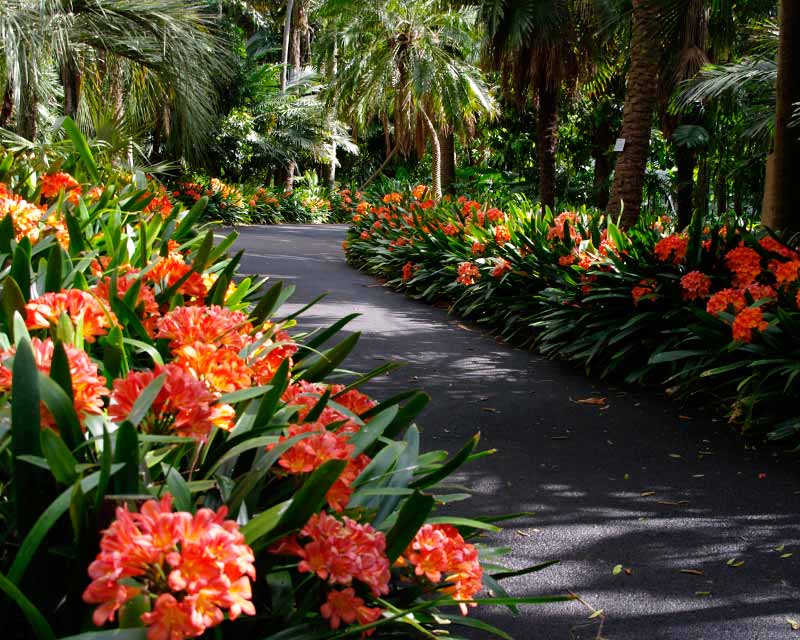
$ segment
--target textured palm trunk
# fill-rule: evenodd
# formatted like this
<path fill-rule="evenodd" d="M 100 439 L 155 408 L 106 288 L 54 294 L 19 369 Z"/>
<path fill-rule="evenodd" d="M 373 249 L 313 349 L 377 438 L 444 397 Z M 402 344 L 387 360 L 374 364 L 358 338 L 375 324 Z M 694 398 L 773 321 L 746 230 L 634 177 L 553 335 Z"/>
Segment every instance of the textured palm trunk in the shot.
<path fill-rule="evenodd" d="M 543 72 L 538 92 L 539 105 L 537 127 L 537 156 L 539 167 L 539 191 L 542 208 L 549 207 L 552 211 L 555 207 L 556 169 L 556 155 L 557 139 L 559 87 L 554 88 L 549 85 L 547 76 Z"/>
<path fill-rule="evenodd" d="M 601 109 L 599 121 L 593 132 L 592 149 L 592 154 L 594 161 L 594 174 L 593 183 L 594 203 L 597 208 L 603 209 L 607 206 L 609 197 L 610 179 L 613 167 L 611 152 L 611 146 L 614 140 L 613 133 L 608 116 L 607 109 Z"/>
<path fill-rule="evenodd" d="M 295 160 L 291 160 L 288 164 L 286 168 L 285 177 L 285 183 L 284 185 L 285 191 L 290 193 L 293 191 L 295 174 L 297 167 Z"/>
<path fill-rule="evenodd" d="M 720 169 L 716 179 L 714 193 L 716 203 L 717 215 L 721 217 L 728 211 L 728 191 L 727 176 Z"/>
<path fill-rule="evenodd" d="M 693 209 L 694 172 L 697 162 L 696 154 L 694 150 L 684 145 L 675 145 L 675 158 L 677 169 L 677 203 L 678 225 L 681 229 L 687 227 L 691 220 Z"/>
<path fill-rule="evenodd" d="M 444 130 L 439 133 L 439 138 L 441 150 L 441 186 L 443 193 L 453 193 L 456 176 L 455 177 L 456 162 L 454 134 L 452 130 Z"/>
<path fill-rule="evenodd" d="M 420 111 L 428 130 L 431 138 L 432 152 L 432 189 L 435 200 L 441 199 L 442 195 L 441 168 L 441 147 L 437 131 L 430 118 L 424 111 Z"/>
<path fill-rule="evenodd" d="M 282 64 L 280 86 L 281 91 L 285 91 L 287 86 L 289 58 L 289 45 L 292 21 L 292 16 L 294 0 L 287 0 L 286 13 L 283 32 L 282 55 L 281 60 Z"/>
<path fill-rule="evenodd" d="M 0 108 L 0 127 L 5 128 L 13 112 L 13 91 L 10 82 L 7 82 L 3 97 L 2 108 Z"/>
<path fill-rule="evenodd" d="M 697 184 L 693 194 L 694 206 L 694 211 L 704 218 L 708 216 L 710 172 L 709 171 L 709 162 L 707 156 L 701 156 L 698 162 L 698 173 Z"/>
<path fill-rule="evenodd" d="M 795 102 L 800 102 L 800 4 L 795 0 L 781 0 L 779 12 L 780 33 L 779 38 L 776 117 L 773 155 L 769 169 L 761 223 L 774 230 L 800 231 L 800 181 L 797 174 L 800 169 L 800 130 L 789 127 Z"/>
<path fill-rule="evenodd" d="M 73 60 L 68 60 L 62 65 L 61 72 L 61 77 L 64 94 L 64 114 L 76 120 L 78 112 L 81 88 L 82 77 L 79 69 Z"/>
<path fill-rule="evenodd" d="M 326 183 L 329 189 L 333 190 L 335 186 L 337 159 L 337 145 L 335 139 L 330 142 L 330 152 L 328 164 L 326 166 Z M 333 48 L 331 60 L 328 72 L 328 80 L 331 85 L 334 84 L 338 71 L 338 44 L 337 35 L 334 31 L 333 38 Z M 329 114 L 329 118 L 333 124 L 336 117 L 337 105 L 335 102 Z"/>
<path fill-rule="evenodd" d="M 607 212 L 612 219 L 616 219 L 622 210 L 621 226 L 626 227 L 634 225 L 638 219 L 642 201 L 642 193 L 648 155 L 653 112 L 656 104 L 660 49 L 658 36 L 660 11 L 658 0 L 633 0 L 633 20 L 631 44 L 631 61 L 628 75 L 621 136 L 625 141 L 625 146 L 617 162 Z"/>
<path fill-rule="evenodd" d="M 389 123 L 387 115 L 382 112 L 381 117 L 383 129 L 385 150 L 385 159 L 388 158 L 392 151 L 391 139 L 391 135 Z"/>
<path fill-rule="evenodd" d="M 20 103 L 17 114 L 17 134 L 31 141 L 35 140 L 37 129 L 36 117 L 38 109 L 38 97 L 33 86 L 28 82 L 22 87 Z"/>

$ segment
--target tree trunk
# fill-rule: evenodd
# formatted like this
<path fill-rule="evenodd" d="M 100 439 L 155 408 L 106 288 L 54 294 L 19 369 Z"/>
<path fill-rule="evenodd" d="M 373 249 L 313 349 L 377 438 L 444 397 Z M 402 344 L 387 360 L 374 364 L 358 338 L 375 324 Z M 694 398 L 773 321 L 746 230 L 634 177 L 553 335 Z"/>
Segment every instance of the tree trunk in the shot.
<path fill-rule="evenodd" d="M 333 190 L 335 186 L 337 159 L 337 145 L 335 139 L 331 139 L 329 161 L 326 167 L 326 182 L 328 189 Z M 333 48 L 332 55 L 328 72 L 328 81 L 332 87 L 338 73 L 338 43 L 336 31 L 333 34 Z M 332 130 L 335 126 L 337 104 L 335 100 L 329 116 Z"/>
<path fill-rule="evenodd" d="M 704 218 L 708 216 L 709 194 L 709 185 L 710 181 L 709 170 L 709 162 L 707 156 L 701 156 L 698 161 L 698 175 L 697 184 L 694 193 L 694 211 Z"/>
<path fill-rule="evenodd" d="M 393 150 L 389 153 L 384 161 L 380 167 L 363 183 L 359 189 L 359 191 L 364 191 L 369 184 L 379 175 L 380 175 L 400 148 L 397 144 Z"/>
<path fill-rule="evenodd" d="M 743 216 L 744 211 L 743 194 L 742 190 L 734 179 L 734 187 L 733 206 L 735 215 L 739 218 Z"/>
<path fill-rule="evenodd" d="M 281 91 L 285 91 L 287 86 L 288 69 L 289 59 L 289 43 L 291 30 L 293 6 L 295 0 L 287 0 L 286 13 L 284 25 L 282 49 L 282 64 L 280 86 Z"/>
<path fill-rule="evenodd" d="M 594 160 L 594 177 L 593 181 L 594 203 L 598 209 L 604 210 L 608 203 L 609 196 L 610 178 L 612 170 L 612 163 L 611 146 L 614 140 L 612 131 L 606 110 L 601 110 L 599 122 L 593 131 L 592 155 Z"/>
<path fill-rule="evenodd" d="M 153 130 L 151 151 L 149 159 L 152 164 L 160 163 L 163 159 L 162 144 L 164 129 L 164 109 L 161 108 L 156 110 L 156 117 Z"/>
<path fill-rule="evenodd" d="M 696 152 L 689 147 L 684 145 L 675 145 L 675 158 L 677 169 L 677 203 L 678 225 L 680 229 L 687 227 L 691 221 L 693 209 L 694 169 L 697 163 Z"/>
<path fill-rule="evenodd" d="M 721 217 L 728 211 L 728 191 L 727 176 L 723 174 L 721 168 L 718 168 L 719 172 L 716 179 L 714 193 L 716 203 L 717 215 Z"/>
<path fill-rule="evenodd" d="M 37 124 L 38 98 L 34 86 L 29 82 L 25 82 L 22 87 L 21 92 L 21 97 L 17 115 L 17 134 L 31 141 L 35 141 L 37 130 Z"/>
<path fill-rule="evenodd" d="M 780 0 L 779 21 L 780 26 L 776 99 L 776 114 L 772 174 L 766 187 L 771 193 L 765 193 L 764 201 L 766 206 L 762 209 L 762 224 L 774 230 L 800 231 L 800 181 L 797 176 L 800 165 L 800 129 L 789 127 L 795 103 L 800 102 L 800 4 L 795 0 Z"/>
<path fill-rule="evenodd" d="M 424 110 L 421 110 L 421 114 L 425 123 L 428 128 L 431 137 L 432 151 L 432 189 L 435 200 L 441 199 L 442 195 L 441 168 L 441 147 L 438 135 L 436 129 L 431 120 Z"/>
<path fill-rule="evenodd" d="M 78 112 L 82 79 L 80 70 L 73 60 L 69 59 L 62 64 L 61 73 L 61 77 L 64 94 L 64 115 L 68 116 L 75 120 Z"/>
<path fill-rule="evenodd" d="M 660 14 L 658 0 L 633 0 L 633 19 L 631 45 L 631 61 L 628 76 L 621 135 L 626 144 L 617 162 L 607 213 L 614 221 L 622 211 L 621 225 L 626 228 L 634 225 L 638 219 L 642 200 L 642 192 L 648 156 L 652 117 L 656 102 L 660 52 L 659 42 Z"/>
<path fill-rule="evenodd" d="M 302 67 L 301 44 L 304 33 L 304 14 L 302 0 L 295 1 L 296 16 L 294 16 L 294 27 L 292 31 L 292 49 L 291 54 L 292 66 L 292 73 L 290 77 L 292 79 L 299 77 Z M 307 23 L 305 26 L 307 28 Z"/>
<path fill-rule="evenodd" d="M 0 127 L 5 128 L 13 112 L 13 93 L 11 84 L 8 80 L 6 86 L 3 96 L 2 108 L 0 108 Z"/>
<path fill-rule="evenodd" d="M 559 88 L 550 86 L 547 75 L 542 73 L 538 92 L 537 149 L 537 156 L 539 168 L 539 192 L 542 209 L 549 207 L 551 211 L 555 209 L 556 155 L 558 120 L 558 112 Z"/>
<path fill-rule="evenodd" d="M 286 168 L 285 184 L 284 187 L 286 192 L 291 193 L 293 190 L 294 182 L 294 178 L 297 167 L 296 161 L 290 160 Z"/>
<path fill-rule="evenodd" d="M 439 133 L 439 137 L 441 149 L 441 187 L 443 192 L 454 194 L 454 185 L 456 177 L 455 173 L 456 165 L 455 145 L 454 134 L 452 130 L 444 130 Z"/>
<path fill-rule="evenodd" d="M 385 159 L 388 159 L 392 152 L 391 137 L 390 128 L 388 118 L 386 114 L 382 112 L 381 117 L 383 127 L 385 150 Z"/>

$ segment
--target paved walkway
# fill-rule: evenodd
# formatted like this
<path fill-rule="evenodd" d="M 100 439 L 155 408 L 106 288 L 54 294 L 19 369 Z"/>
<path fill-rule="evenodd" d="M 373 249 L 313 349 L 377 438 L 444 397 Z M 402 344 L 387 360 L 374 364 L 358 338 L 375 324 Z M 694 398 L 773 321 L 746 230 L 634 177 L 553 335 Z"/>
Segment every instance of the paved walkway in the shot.
<path fill-rule="evenodd" d="M 504 345 L 439 309 L 412 301 L 347 266 L 340 246 L 346 229 L 342 226 L 291 226 L 242 228 L 237 247 L 247 249 L 241 271 L 269 275 L 298 286 L 294 302 L 303 304 L 325 290 L 331 294 L 301 318 L 302 329 L 325 325 L 353 311 L 363 314 L 348 327 L 364 334 L 348 367 L 366 371 L 390 358 L 409 364 L 366 388 L 383 398 L 406 388 L 422 388 L 434 398 L 419 420 L 427 447 L 454 450 L 468 437 L 480 429 L 484 448 L 498 448 L 498 454 L 472 464 L 459 479 L 476 494 L 465 514 L 533 511 L 535 516 L 513 523 L 491 542 L 512 547 L 508 561 L 514 568 L 560 558 L 561 565 L 504 584 L 515 595 L 574 592 L 605 614 L 603 636 L 609 640 L 761 640 L 799 637 L 786 618 L 800 621 L 800 484 L 794 463 L 775 460 L 773 452 L 750 449 L 724 425 L 684 411 L 658 394 L 595 383 L 571 368 Z M 599 622 L 582 603 L 526 607 L 516 619 L 506 609 L 485 609 L 478 615 L 510 632 L 517 640 L 595 639 Z M 576 402 L 592 396 L 607 399 L 603 406 Z"/>

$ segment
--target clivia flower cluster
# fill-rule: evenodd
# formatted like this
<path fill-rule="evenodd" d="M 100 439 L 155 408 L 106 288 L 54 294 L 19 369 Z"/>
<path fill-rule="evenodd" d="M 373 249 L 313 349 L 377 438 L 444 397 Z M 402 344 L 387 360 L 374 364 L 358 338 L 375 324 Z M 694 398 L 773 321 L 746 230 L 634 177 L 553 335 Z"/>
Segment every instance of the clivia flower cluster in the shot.
<path fill-rule="evenodd" d="M 98 605 L 93 614 L 93 622 L 99 626 L 114 619 L 119 609 L 136 596 L 145 596 L 151 609 L 140 617 L 147 628 L 147 640 L 180 640 L 199 636 L 228 617 L 232 621 L 242 614 L 255 615 L 255 608 L 251 600 L 251 580 L 255 579 L 254 555 L 234 521 L 226 520 L 226 508 L 222 507 L 216 512 L 203 508 L 193 515 L 187 512 L 172 512 L 172 496 L 166 493 L 160 501 L 148 500 L 137 512 L 130 512 L 127 506 L 116 508 L 116 518 L 104 532 L 100 544 L 100 553 L 88 568 L 92 581 L 82 595 L 85 602 Z"/>

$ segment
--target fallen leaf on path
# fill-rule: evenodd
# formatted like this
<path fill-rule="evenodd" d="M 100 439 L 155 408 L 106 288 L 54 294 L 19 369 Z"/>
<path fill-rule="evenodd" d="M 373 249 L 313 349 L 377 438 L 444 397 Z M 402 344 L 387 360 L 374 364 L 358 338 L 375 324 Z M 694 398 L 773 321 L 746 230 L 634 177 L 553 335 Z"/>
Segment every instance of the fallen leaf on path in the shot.
<path fill-rule="evenodd" d="M 604 610 L 603 609 L 599 609 L 592 612 L 588 619 L 593 619 L 603 615 Z"/>
<path fill-rule="evenodd" d="M 731 567 L 738 568 L 744 565 L 746 563 L 742 560 L 739 560 L 735 558 L 730 558 L 726 563 L 726 565 Z"/>
<path fill-rule="evenodd" d="M 618 575 L 622 572 L 623 566 L 619 564 L 615 566 L 614 567 L 612 571 L 612 575 Z"/>
<path fill-rule="evenodd" d="M 679 572 L 683 574 L 695 575 L 699 576 L 703 576 L 705 575 L 703 570 L 695 569 L 681 569 Z"/>
<path fill-rule="evenodd" d="M 643 497 L 647 497 L 655 495 L 657 493 L 654 491 L 645 491 L 640 494 L 642 498 Z"/>
<path fill-rule="evenodd" d="M 525 537 L 530 537 L 530 533 L 526 533 L 520 530 L 518 530 L 516 531 L 517 535 Z"/>
<path fill-rule="evenodd" d="M 680 420 L 684 420 L 688 421 L 692 419 L 690 416 L 683 415 L 679 415 L 678 417 Z"/>
<path fill-rule="evenodd" d="M 458 322 L 457 327 L 466 331 L 474 331 L 476 330 L 472 328 Z"/>
<path fill-rule="evenodd" d="M 625 575 L 629 575 L 628 576 L 632 575 L 632 569 L 628 568 L 625 568 L 624 571 Z"/>
<path fill-rule="evenodd" d="M 795 631 L 800 630 L 800 622 L 797 622 L 799 621 L 792 619 L 788 618 L 787 617 L 786 622 L 790 625 L 791 629 Z"/>
<path fill-rule="evenodd" d="M 483 407 L 482 406 L 481 411 L 485 412 L 496 413 L 498 410 L 496 408 L 490 407 Z"/>
<path fill-rule="evenodd" d="M 785 547 L 783 544 L 779 546 L 774 548 L 775 551 L 780 552 L 784 551 Z"/>
<path fill-rule="evenodd" d="M 674 500 L 660 500 L 655 503 L 670 506 L 685 506 L 689 504 L 689 500 L 672 501 Z"/>
<path fill-rule="evenodd" d="M 696 478 L 703 478 L 704 476 L 704 474 L 695 474 L 691 477 Z"/>
<path fill-rule="evenodd" d="M 550 440 L 566 440 L 570 438 L 570 435 L 559 435 L 555 436 L 551 436 Z"/>
<path fill-rule="evenodd" d="M 573 401 L 578 404 L 597 405 L 607 405 L 607 398 L 603 397 L 589 397 L 591 398 L 586 398 L 575 400 Z"/>
<path fill-rule="evenodd" d="M 676 459 L 682 459 L 683 457 L 682 455 L 674 453 L 670 453 L 672 454 L 669 454 L 669 457 Z"/>
<path fill-rule="evenodd" d="M 785 559 L 793 556 L 793 553 L 791 552 L 787 553 L 785 553 L 780 556 L 780 558 Z"/>
<path fill-rule="evenodd" d="M 713 594 L 709 591 L 697 591 L 699 592 L 695 592 L 695 596 L 700 597 L 709 597 Z"/>

